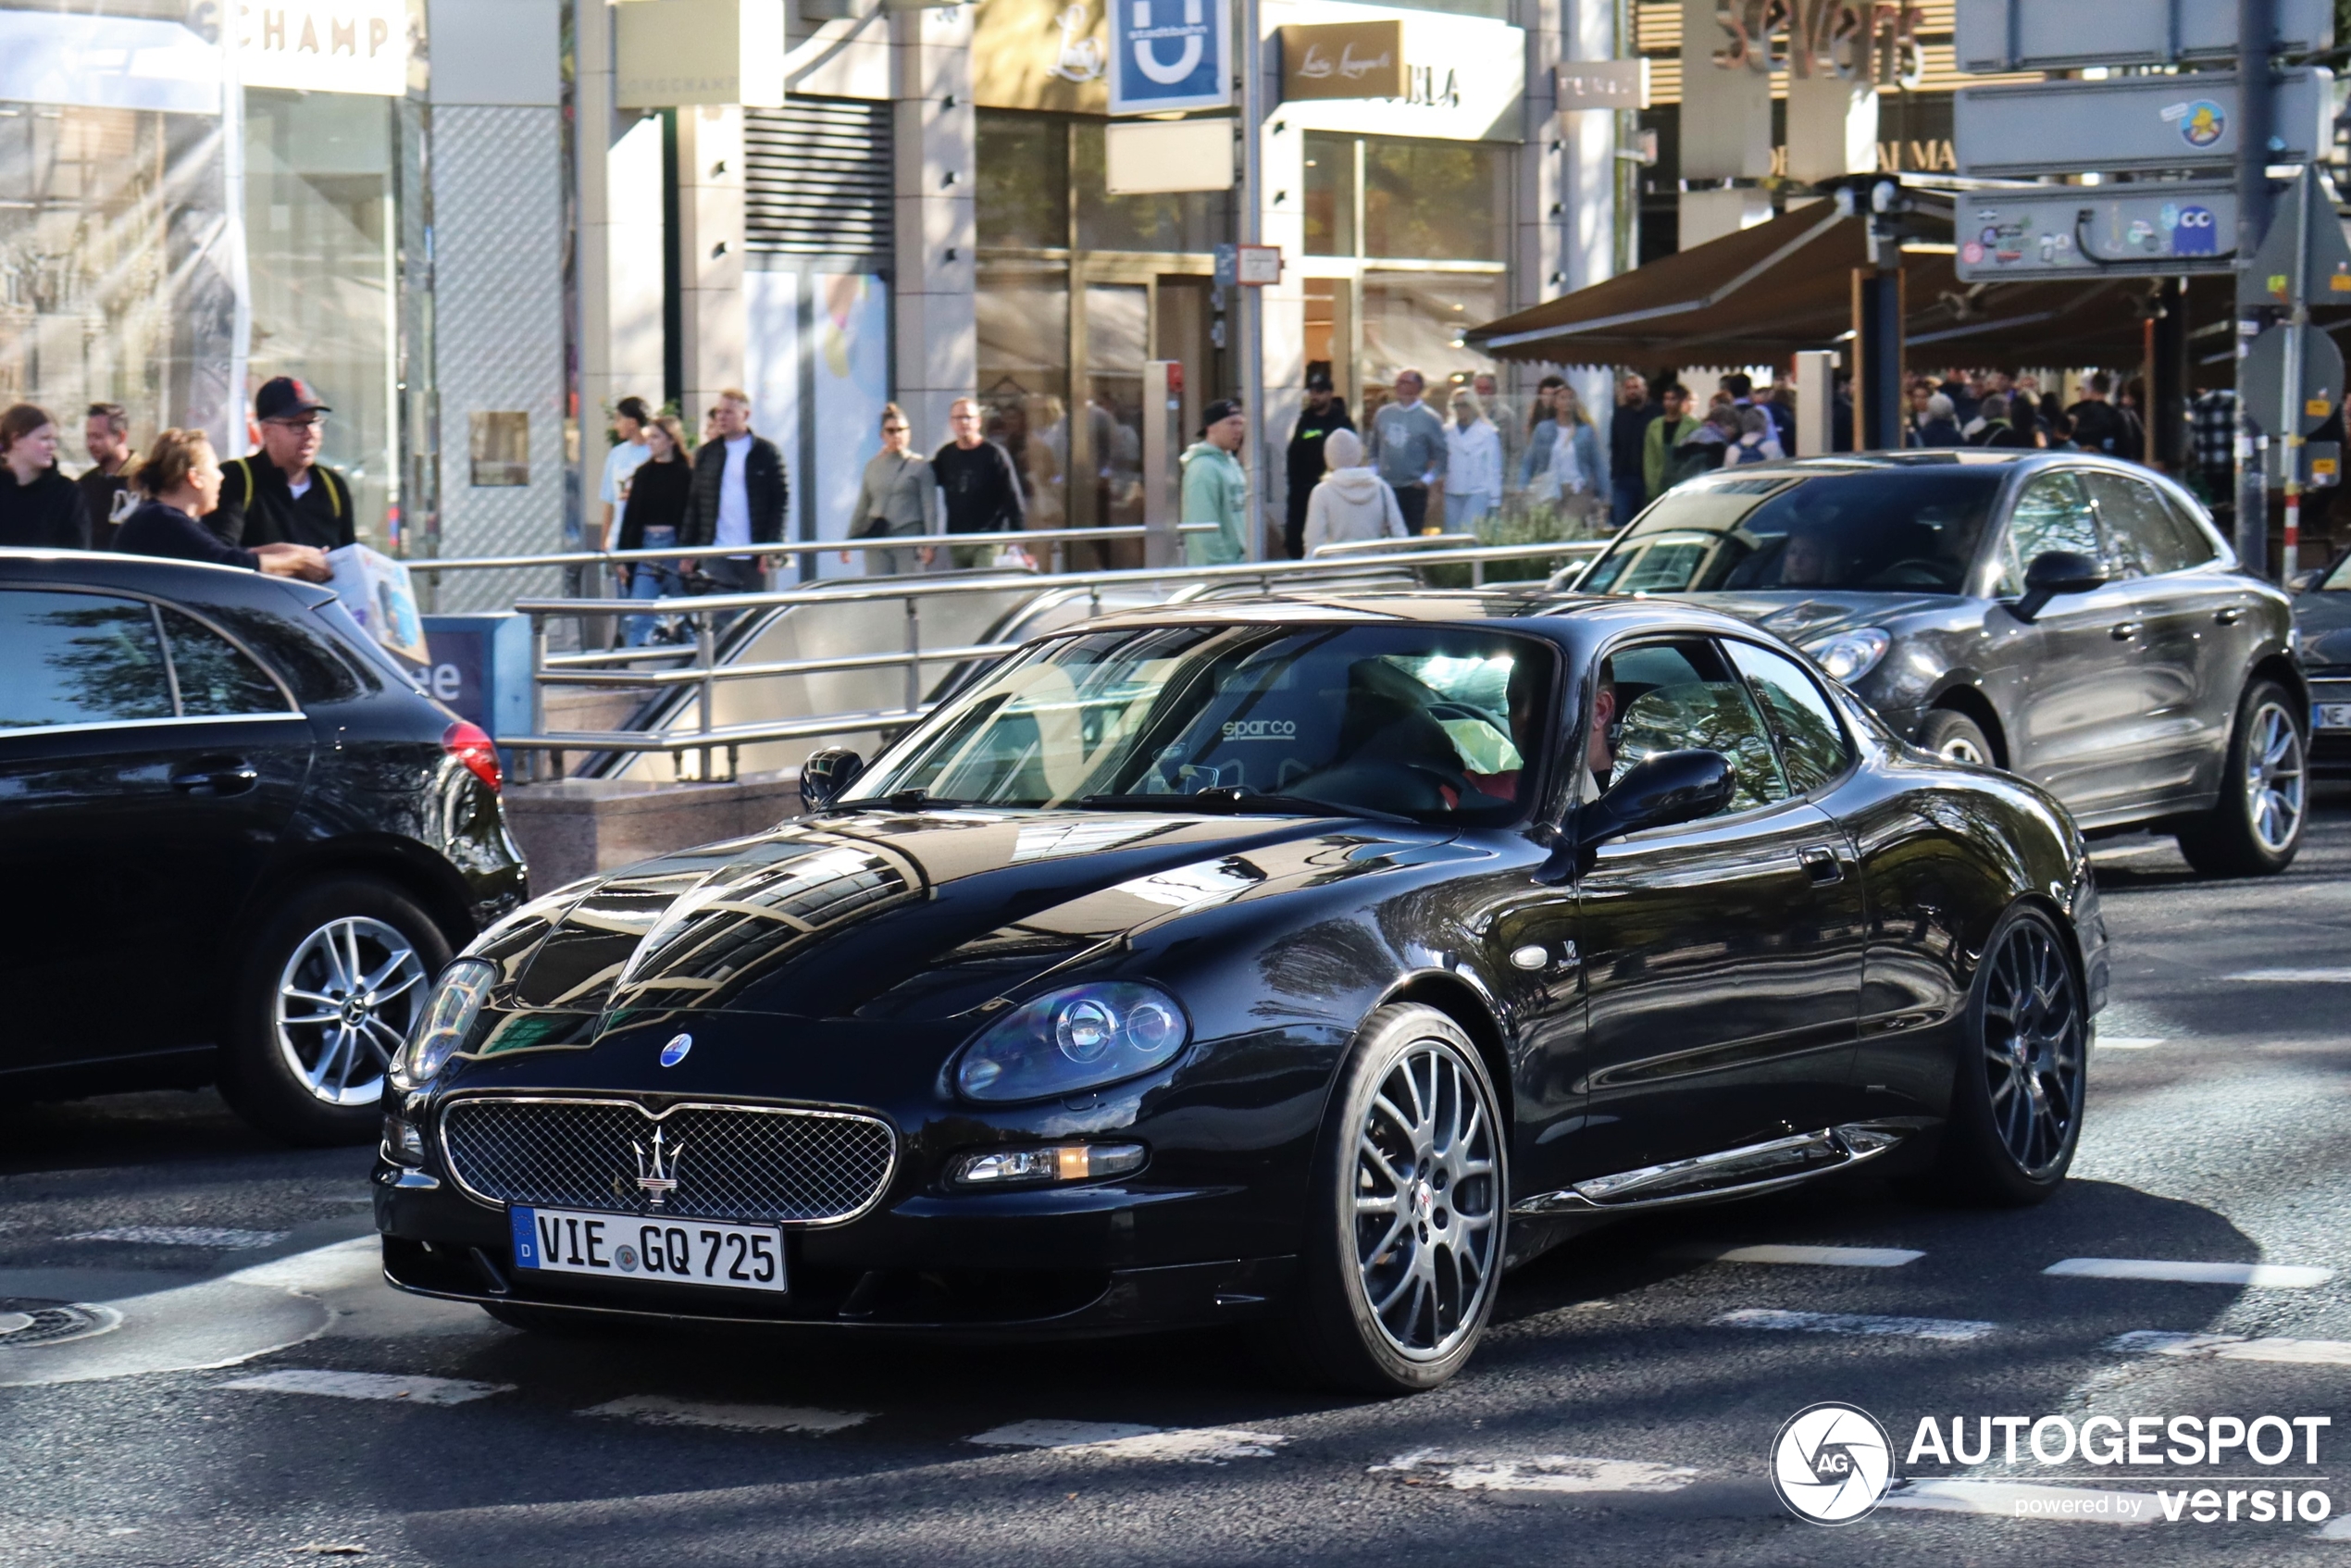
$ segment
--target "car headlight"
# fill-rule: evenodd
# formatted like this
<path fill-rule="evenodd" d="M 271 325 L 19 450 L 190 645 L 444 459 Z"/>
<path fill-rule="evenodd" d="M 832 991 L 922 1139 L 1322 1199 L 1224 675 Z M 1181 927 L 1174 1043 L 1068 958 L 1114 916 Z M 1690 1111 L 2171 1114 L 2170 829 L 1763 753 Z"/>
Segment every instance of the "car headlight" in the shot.
<path fill-rule="evenodd" d="M 1891 634 L 1882 628 L 1864 628 L 1834 634 L 1804 644 L 1802 650 L 1832 678 L 1848 683 L 1869 673 L 1882 661 L 1891 645 Z"/>
<path fill-rule="evenodd" d="M 410 1038 L 394 1058 L 390 1074 L 393 1086 L 402 1091 L 414 1090 L 433 1079 L 470 1036 L 491 989 L 500 976 L 497 966 L 484 959 L 458 959 L 442 971 Z"/>
<path fill-rule="evenodd" d="M 1188 1021 L 1175 999 L 1153 986 L 1131 982 L 1096 982 L 1055 991 L 1028 1002 L 997 1023 L 965 1049 L 954 1075 L 955 1087 L 968 1099 L 986 1101 L 1017 1101 L 1080 1092 L 1148 1072 L 1172 1060 L 1188 1041 Z"/>

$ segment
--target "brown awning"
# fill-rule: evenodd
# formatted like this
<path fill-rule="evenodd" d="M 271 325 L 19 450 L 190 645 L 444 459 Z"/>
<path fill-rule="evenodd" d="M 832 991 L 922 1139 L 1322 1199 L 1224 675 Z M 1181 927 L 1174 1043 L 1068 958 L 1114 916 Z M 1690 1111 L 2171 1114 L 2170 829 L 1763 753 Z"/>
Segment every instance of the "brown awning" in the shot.
<path fill-rule="evenodd" d="M 1499 359 L 1570 365 L 1729 365 L 1779 363 L 1797 351 L 1835 348 L 1852 328 L 1853 274 L 1868 264 L 1865 222 L 1823 201 L 1793 210 L 1766 223 L 1711 241 L 1471 330 L 1466 342 Z M 2156 280 L 2139 277 L 1970 285 L 1958 280 L 1944 227 L 1903 254 L 1906 355 L 1919 365 L 2135 365 L 2142 359 L 2145 314 Z M 2197 280 L 2189 292 L 2192 330 L 2228 319 L 2231 280 Z"/>

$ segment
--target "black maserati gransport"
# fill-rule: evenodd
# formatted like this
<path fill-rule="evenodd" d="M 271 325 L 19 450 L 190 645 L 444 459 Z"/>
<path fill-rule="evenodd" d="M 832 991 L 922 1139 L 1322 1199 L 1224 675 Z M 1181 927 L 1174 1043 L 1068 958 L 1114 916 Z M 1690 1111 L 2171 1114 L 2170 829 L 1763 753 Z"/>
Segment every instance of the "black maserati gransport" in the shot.
<path fill-rule="evenodd" d="M 1036 642 L 971 682 L 873 762 L 822 753 L 804 770 L 807 814 L 773 830 L 583 881 L 524 906 L 448 965 L 398 1063 L 375 1194 L 390 1280 L 537 1329 L 642 1317 L 767 1322 L 843 1332 L 1072 1335 L 1236 1322 L 1294 1371 L 1323 1384 L 1387 1391 L 1432 1387 L 1464 1363 L 1489 1316 L 1502 1269 L 1607 1216 L 1759 1193 L 1872 1162 L 1940 1197 L 2029 1204 L 2062 1181 L 2079 1139 L 2091 1020 L 2106 990 L 2105 937 L 2083 840 L 2059 807 L 2031 783 L 1912 749 L 1765 632 L 1688 604 L 1486 596 L 1267 604 L 1134 614 Z"/>

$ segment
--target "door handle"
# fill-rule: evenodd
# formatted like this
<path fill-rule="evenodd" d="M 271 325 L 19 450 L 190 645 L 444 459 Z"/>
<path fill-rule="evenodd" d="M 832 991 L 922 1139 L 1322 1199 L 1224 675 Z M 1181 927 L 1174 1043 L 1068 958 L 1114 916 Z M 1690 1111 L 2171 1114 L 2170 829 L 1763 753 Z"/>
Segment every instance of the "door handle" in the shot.
<path fill-rule="evenodd" d="M 1833 850 L 1826 846 L 1809 846 L 1799 852 L 1799 861 L 1814 883 L 1822 885 L 1833 884 L 1843 879 L 1844 872 Z"/>
<path fill-rule="evenodd" d="M 2215 614 L 2215 621 L 2221 626 L 2234 626 L 2243 618 L 2244 611 L 2242 607 L 2231 605 L 2218 610 Z"/>
<path fill-rule="evenodd" d="M 169 781 L 173 788 L 185 794 L 211 796 L 230 796 L 246 792 L 257 783 L 258 772 L 252 765 L 241 759 L 230 759 L 201 765 L 190 771 L 173 775 Z"/>
<path fill-rule="evenodd" d="M 2126 641 L 2137 637 L 2143 628 L 2143 623 L 2134 621 L 2118 623 L 2111 628 L 2110 635 L 2114 641 Z"/>

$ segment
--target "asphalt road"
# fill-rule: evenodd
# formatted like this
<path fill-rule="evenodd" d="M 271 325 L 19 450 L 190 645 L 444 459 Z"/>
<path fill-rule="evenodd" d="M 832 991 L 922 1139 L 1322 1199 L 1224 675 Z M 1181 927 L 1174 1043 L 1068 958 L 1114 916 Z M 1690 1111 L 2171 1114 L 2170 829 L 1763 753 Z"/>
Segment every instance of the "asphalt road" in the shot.
<path fill-rule="evenodd" d="M 1437 1393 L 1395 1402 L 1311 1399 L 1263 1385 L 1238 1347 L 1215 1336 L 1021 1350 L 865 1347 L 703 1333 L 550 1340 L 501 1328 L 473 1310 L 400 1298 L 375 1278 L 361 1151 L 288 1153 L 248 1134 L 207 1094 L 0 1109 L 0 1324 L 81 1337 L 0 1350 L 0 1564 L 296 1564 L 336 1556 L 390 1564 L 1051 1564 L 1399 1563 L 2351 1562 L 2351 797 L 2333 796 L 2292 873 L 2269 882 L 2198 883 L 2165 840 L 2113 840 L 2098 854 L 2118 959 L 2074 1179 L 2043 1209 L 1998 1213 L 1916 1207 L 1865 1174 L 1776 1200 L 1623 1225 L 1555 1251 L 1510 1281 L 1495 1327 L 1467 1374 Z M 1974 1446 L 1982 1417 L 2329 1417 L 2330 1428 L 2294 1430 L 2290 1462 L 2108 1466 L 2007 1457 L 1904 1465 L 1909 1484 L 1867 1518 L 1831 1530 L 1791 1518 L 1770 1491 L 1768 1454 L 1785 1420 L 1823 1400 L 1872 1412 L 1907 1459 L 1922 1417 Z M 2264 1266 L 2233 1280 L 2164 1280 L 2046 1272 L 2076 1258 Z M 2328 1519 L 2259 1522 L 2252 1492 L 2279 1488 Z M 78 1318 L 38 1302 L 92 1303 Z"/>

